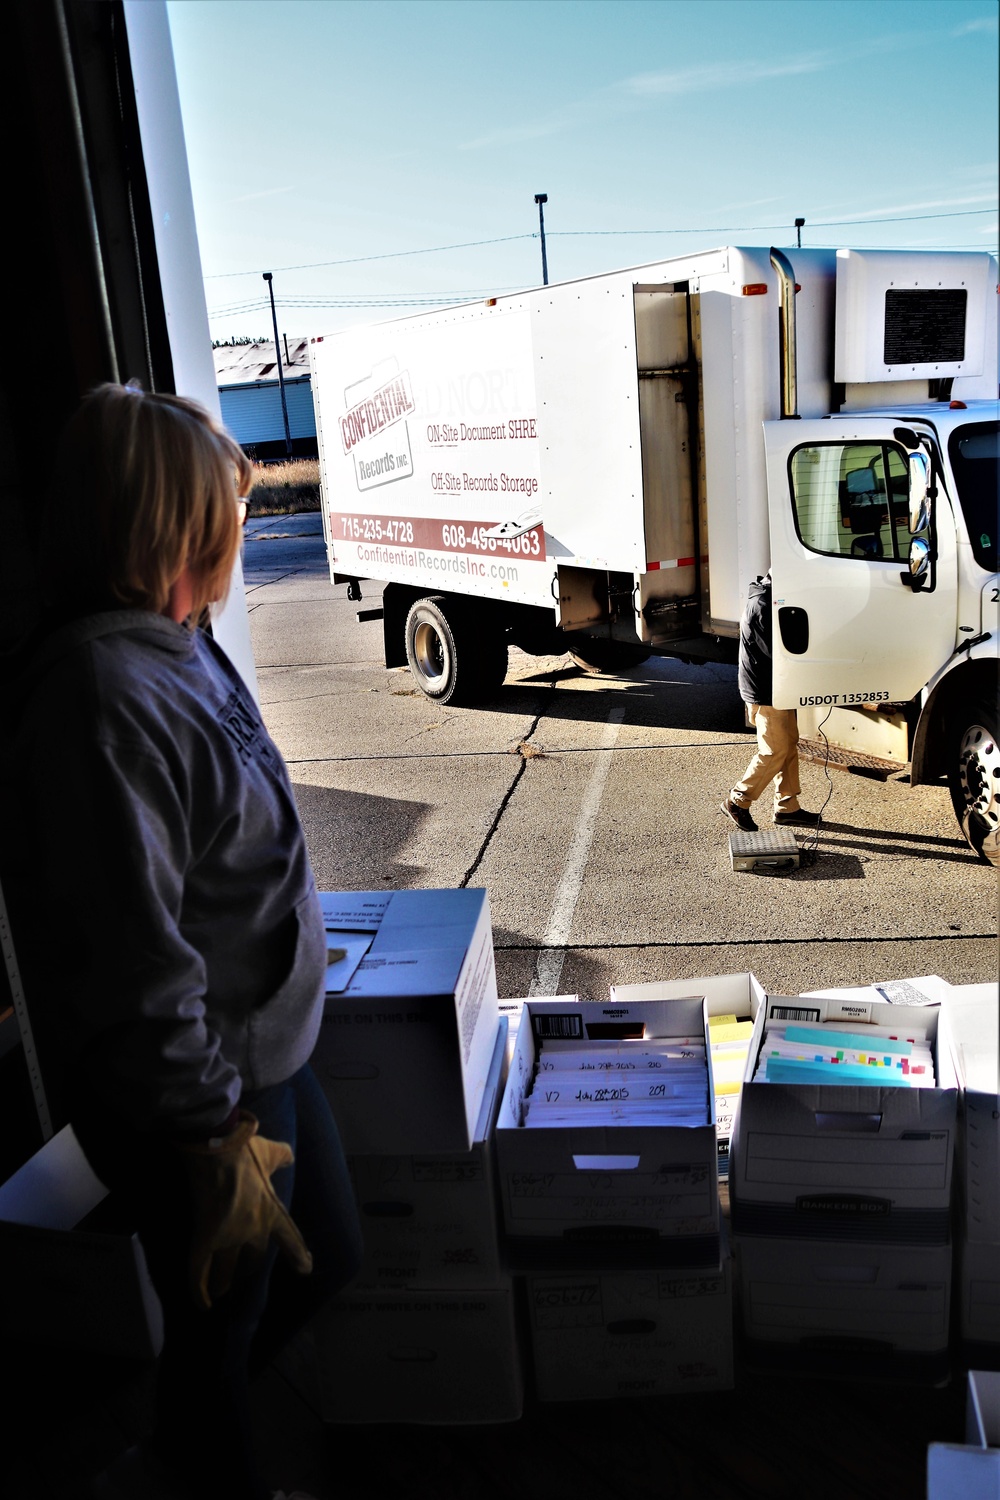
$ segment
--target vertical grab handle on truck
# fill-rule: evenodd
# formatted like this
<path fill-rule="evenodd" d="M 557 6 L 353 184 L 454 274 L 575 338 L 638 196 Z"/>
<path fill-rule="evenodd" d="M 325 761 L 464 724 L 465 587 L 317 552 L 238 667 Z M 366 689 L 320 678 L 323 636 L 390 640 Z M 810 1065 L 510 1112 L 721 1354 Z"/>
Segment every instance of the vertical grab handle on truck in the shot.
<path fill-rule="evenodd" d="M 781 419 L 799 419 L 797 408 L 797 368 L 796 319 L 794 301 L 796 287 L 793 269 L 787 257 L 779 250 L 773 247 L 769 250 L 771 263 L 777 274 L 779 283 L 779 330 L 781 385 Z"/>

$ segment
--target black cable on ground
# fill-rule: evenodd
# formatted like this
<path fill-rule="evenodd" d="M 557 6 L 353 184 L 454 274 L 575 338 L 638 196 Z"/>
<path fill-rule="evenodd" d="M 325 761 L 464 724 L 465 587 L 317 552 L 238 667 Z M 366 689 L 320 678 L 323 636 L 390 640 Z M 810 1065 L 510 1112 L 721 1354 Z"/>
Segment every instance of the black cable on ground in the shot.
<path fill-rule="evenodd" d="M 808 867 L 814 865 L 818 859 L 817 847 L 823 816 L 832 797 L 834 789 L 834 783 L 829 773 L 830 745 L 823 727 L 832 713 L 832 705 L 818 726 L 818 733 L 822 738 L 825 748 L 823 771 L 828 783 L 828 791 L 818 814 L 818 819 L 812 834 L 811 842 L 806 842 L 800 845 L 800 867 Z"/>

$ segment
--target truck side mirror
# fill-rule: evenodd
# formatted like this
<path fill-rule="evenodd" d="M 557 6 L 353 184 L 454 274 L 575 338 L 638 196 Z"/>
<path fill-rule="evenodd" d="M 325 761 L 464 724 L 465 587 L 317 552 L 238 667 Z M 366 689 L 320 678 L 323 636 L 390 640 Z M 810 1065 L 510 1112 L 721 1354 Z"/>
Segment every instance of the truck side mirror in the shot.
<path fill-rule="evenodd" d="M 921 451 L 908 453 L 908 524 L 911 535 L 926 530 L 929 524 L 930 463 L 926 454 Z M 911 573 L 913 571 L 911 547 Z"/>
<path fill-rule="evenodd" d="M 930 580 L 931 550 L 928 541 L 921 537 L 913 537 L 910 544 L 908 563 L 909 567 L 909 586 L 915 592 L 923 589 Z"/>

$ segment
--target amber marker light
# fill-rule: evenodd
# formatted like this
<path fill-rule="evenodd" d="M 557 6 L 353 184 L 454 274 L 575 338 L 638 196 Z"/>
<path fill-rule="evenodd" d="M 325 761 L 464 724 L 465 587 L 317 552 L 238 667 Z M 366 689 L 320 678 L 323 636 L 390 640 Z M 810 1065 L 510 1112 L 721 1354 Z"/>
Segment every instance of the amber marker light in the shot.
<path fill-rule="evenodd" d="M 748 296 L 763 295 L 767 293 L 768 288 L 766 283 L 753 283 L 751 284 L 746 284 L 742 286 L 742 296 Z"/>

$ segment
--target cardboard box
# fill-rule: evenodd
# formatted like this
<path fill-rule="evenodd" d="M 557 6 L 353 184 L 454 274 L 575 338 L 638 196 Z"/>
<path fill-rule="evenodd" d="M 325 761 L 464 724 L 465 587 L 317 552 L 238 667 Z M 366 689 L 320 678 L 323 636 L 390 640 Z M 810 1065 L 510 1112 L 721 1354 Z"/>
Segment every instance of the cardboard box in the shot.
<path fill-rule="evenodd" d="M 611 987 L 610 994 L 612 1003 L 628 1003 L 633 1000 L 670 1000 L 701 993 L 705 997 L 708 1016 L 732 1014 L 739 1020 L 754 1019 L 765 997 L 763 989 L 755 975 L 749 972 L 735 975 L 703 977 L 686 980 L 656 981 L 646 983 Z M 712 1079 L 715 1102 L 719 1174 L 721 1181 L 728 1178 L 731 1141 L 740 1092 L 720 1092 Z"/>
<path fill-rule="evenodd" d="M 65 1127 L 0 1187 L 0 1327 L 12 1337 L 133 1359 L 154 1359 L 162 1346 L 163 1330 L 161 1306 L 150 1281 L 143 1251 L 136 1234 L 88 1228 L 87 1218 L 109 1199 L 107 1189 L 94 1175 L 70 1127 Z"/>
<path fill-rule="evenodd" d="M 921 1244 L 946 1243 L 950 1232 L 950 1207 L 958 1093 L 945 1012 L 939 1004 L 899 1005 L 878 999 L 843 998 L 865 993 L 856 991 L 833 997 L 769 997 L 759 1008 L 733 1135 L 730 1172 L 733 1224 L 737 1233 Z M 837 1020 L 860 1028 L 866 1023 L 896 1027 L 923 1026 L 931 1038 L 937 1084 L 936 1088 L 777 1084 L 752 1081 L 764 1035 L 765 1018 L 812 1021 Z"/>
<path fill-rule="evenodd" d="M 361 1218 L 365 1247 L 364 1263 L 351 1288 L 426 1289 L 498 1286 L 502 1283 L 492 1137 L 506 1071 L 507 1019 L 500 1018 L 493 1061 L 471 1152 L 410 1156 L 359 1156 L 348 1158 Z"/>
<path fill-rule="evenodd" d="M 526 1278 L 536 1390 L 541 1401 L 589 1400 L 696 1393 L 731 1389 L 733 1382 L 732 1270 L 728 1254 L 719 1268 L 634 1271 L 621 1274 L 583 1274 Z"/>
<path fill-rule="evenodd" d="M 1000 1500 L 1000 1372 L 969 1370 L 968 1375 L 965 1445 L 931 1444 L 928 1449 L 927 1490 L 928 1500 Z"/>
<path fill-rule="evenodd" d="M 509 1024 L 507 1050 L 507 1062 L 508 1068 L 512 1059 L 524 1007 L 529 997 L 517 997 L 506 999 L 501 998 L 498 1003 L 499 1015 L 507 1018 Z M 552 999 L 567 1003 L 577 1002 L 580 997 L 576 994 L 565 994 L 556 996 L 537 996 L 533 999 Z"/>
<path fill-rule="evenodd" d="M 461 889 L 375 893 L 343 893 L 343 906 L 368 898 L 375 930 L 371 945 L 341 994 L 328 994 L 320 1036 L 310 1063 L 330 1099 L 348 1155 L 470 1151 L 492 1060 L 498 1019 L 496 979 L 488 901 L 484 890 Z M 328 912 L 333 901 L 329 893 L 321 897 Z"/>
<path fill-rule="evenodd" d="M 1000 1023 L 1000 998 L 997 983 L 947 987 L 944 1000 L 960 1089 L 958 1147 L 956 1155 L 956 1170 L 961 1210 L 961 1232 L 968 1240 L 982 1244 L 1000 1244 Z"/>
<path fill-rule="evenodd" d="M 959 1331 L 964 1342 L 993 1346 L 1000 1353 L 1000 1244 L 960 1239 L 956 1247 L 958 1265 Z"/>
<path fill-rule="evenodd" d="M 551 1033 L 584 1038 L 611 1034 L 656 1037 L 708 1034 L 705 1006 L 701 999 L 669 1002 L 641 1001 L 615 1006 L 594 1002 L 527 1001 L 496 1128 L 497 1163 L 509 1263 L 519 1269 L 566 1268 L 599 1256 L 607 1268 L 609 1250 L 616 1245 L 627 1253 L 663 1257 L 683 1266 L 719 1264 L 719 1217 L 716 1140 L 710 1076 L 708 1117 L 702 1127 L 623 1125 L 522 1128 L 523 1105 L 533 1077 L 537 1053 L 536 1031 L 541 1024 Z M 571 1259 L 572 1246 L 582 1253 Z"/>
<path fill-rule="evenodd" d="M 902 1354 L 939 1354 L 948 1349 L 952 1247 L 841 1243 L 737 1236 L 737 1260 L 742 1328 L 750 1341 L 801 1346 L 818 1355 L 825 1349 L 849 1353 L 857 1362 Z"/>
<path fill-rule="evenodd" d="M 389 1293 L 352 1291 L 335 1299 L 315 1325 L 324 1421 L 333 1424 L 403 1423 L 484 1424 L 519 1420 L 523 1407 L 523 1376 L 514 1315 L 513 1287 L 509 1281 L 499 1288 L 477 1292 L 419 1291 Z"/>

